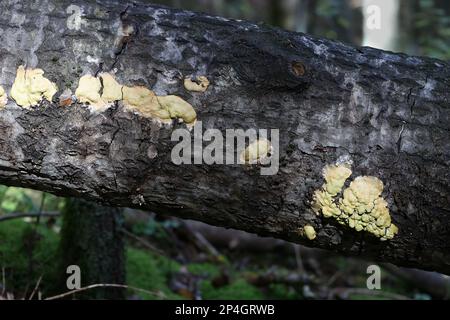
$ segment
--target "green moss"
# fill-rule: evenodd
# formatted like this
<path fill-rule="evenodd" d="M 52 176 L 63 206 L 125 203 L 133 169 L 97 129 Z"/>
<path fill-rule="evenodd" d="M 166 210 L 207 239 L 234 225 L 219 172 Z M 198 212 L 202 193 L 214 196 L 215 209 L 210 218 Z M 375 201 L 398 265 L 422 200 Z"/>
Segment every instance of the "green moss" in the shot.
<path fill-rule="evenodd" d="M 21 298 L 27 288 L 33 288 L 40 276 L 43 276 L 40 288 L 46 297 L 47 285 L 55 281 L 56 270 L 55 264 L 59 241 L 59 235 L 44 226 L 38 226 L 37 231 L 37 236 L 34 232 L 34 225 L 17 219 L 0 223 L 0 268 L 5 268 L 7 289 L 14 292 L 15 296 Z M 182 298 L 171 292 L 167 285 L 166 280 L 171 272 L 176 272 L 179 268 L 178 264 L 166 258 L 152 255 L 143 250 L 128 248 L 126 252 L 127 256 L 127 283 L 132 286 L 152 291 L 162 291 L 168 299 L 177 299 Z M 155 297 L 130 290 L 129 294 L 145 299 L 155 299 Z"/>
<path fill-rule="evenodd" d="M 210 281 L 202 281 L 201 288 L 202 297 L 205 299 L 222 299 L 229 300 L 227 299 L 236 300 L 244 299 L 247 300 L 253 300 L 264 299 L 264 296 L 260 290 L 247 282 L 247 281 L 243 279 L 239 279 L 234 281 L 228 285 L 218 288 L 213 287 Z"/>
<path fill-rule="evenodd" d="M 128 285 L 139 288 L 151 291 L 160 291 L 169 299 L 181 299 L 181 297 L 171 292 L 167 285 L 167 275 L 172 272 L 176 272 L 179 268 L 178 264 L 172 261 L 162 257 L 153 255 L 142 250 L 132 248 L 128 248 L 126 253 L 127 257 L 126 267 L 127 273 L 127 281 Z M 130 290 L 130 294 L 137 296 L 143 299 L 154 299 L 157 297 L 142 293 Z"/>
<path fill-rule="evenodd" d="M 297 299 L 301 298 L 301 295 L 295 291 L 292 287 L 282 284 L 272 284 L 270 285 L 269 286 L 269 290 L 267 294 L 270 299 L 279 299 L 290 300 Z"/>
<path fill-rule="evenodd" d="M 51 291 L 50 286 L 56 282 L 57 269 L 56 258 L 58 253 L 59 235 L 43 225 L 37 227 L 37 236 L 34 232 L 35 225 L 18 219 L 0 223 L 0 268 L 4 266 L 6 273 L 6 282 L 7 290 L 14 293 L 16 297 L 22 298 L 26 290 L 30 294 L 30 288 L 34 287 L 40 276 L 43 277 L 40 287 L 44 297 L 60 293 Z M 168 285 L 172 275 L 180 270 L 180 265 L 171 259 L 151 253 L 142 249 L 133 248 L 128 246 L 126 252 L 126 260 L 127 282 L 129 286 L 140 288 L 151 291 L 161 291 L 167 299 L 183 299 L 183 297 L 172 292 Z M 187 266 L 188 271 L 201 277 L 200 292 L 203 299 L 263 299 L 265 296 L 261 290 L 246 281 L 243 274 L 227 267 L 231 274 L 231 283 L 217 289 L 211 284 L 211 280 L 220 275 L 223 263 L 194 263 Z M 268 296 L 275 298 L 291 298 L 291 293 L 288 287 L 277 287 L 269 289 Z M 157 297 L 130 289 L 127 295 L 143 299 L 157 299 Z"/>
<path fill-rule="evenodd" d="M 25 222 L 21 220 L 13 220 L 0 223 L 0 257 L 1 267 L 5 268 L 6 284 L 8 288 L 14 289 L 14 293 L 19 297 L 24 294 L 27 288 L 34 287 L 40 276 L 42 276 L 42 282 L 41 289 L 43 293 L 47 292 L 45 283 L 51 283 L 55 274 L 54 265 L 54 260 L 58 245 L 58 235 L 45 227 L 39 226 L 34 232 L 34 225 Z"/>
<path fill-rule="evenodd" d="M 220 274 L 219 266 L 216 265 L 211 263 L 192 263 L 187 266 L 189 272 L 190 272 L 196 275 L 207 277 L 211 278 L 216 276 Z"/>
<path fill-rule="evenodd" d="M 216 288 L 212 285 L 211 280 L 220 275 L 220 265 L 211 263 L 194 263 L 187 266 L 189 272 L 207 279 L 201 281 L 201 294 L 203 299 L 263 299 L 264 296 L 260 290 L 246 281 L 246 280 L 242 278 L 242 274 L 232 272 L 232 277 L 233 279 L 230 284 L 219 288 Z"/>

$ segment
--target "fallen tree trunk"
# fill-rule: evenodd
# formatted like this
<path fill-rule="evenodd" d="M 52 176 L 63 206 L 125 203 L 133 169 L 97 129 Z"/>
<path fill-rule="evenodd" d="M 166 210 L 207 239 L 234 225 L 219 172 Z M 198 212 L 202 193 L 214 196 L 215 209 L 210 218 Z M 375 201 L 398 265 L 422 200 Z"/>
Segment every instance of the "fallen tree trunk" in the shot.
<path fill-rule="evenodd" d="M 76 196 L 114 206 L 134 207 L 203 221 L 215 225 L 235 228 L 263 235 L 400 265 L 450 273 L 450 138 L 450 65 L 442 61 L 390 53 L 370 48 L 354 48 L 340 43 L 249 23 L 142 4 L 138 1 L 128 5 L 116 0 L 94 2 L 45 0 L 19 3 L 5 1 L 0 4 L 1 58 L 1 85 L 9 92 L 19 65 L 43 68 L 46 77 L 58 85 L 59 91 L 52 102 L 44 101 L 38 106 L 27 109 L 16 105 L 11 99 L 0 113 L 0 183 L 32 188 L 64 196 Z M 214 128 L 224 133 L 226 129 L 279 129 L 279 171 L 273 175 L 260 175 L 260 165 L 175 165 L 171 160 L 171 150 L 178 142 L 170 140 L 173 129 L 187 127 L 183 124 L 160 125 L 156 120 L 128 111 L 120 101 L 100 114 L 78 103 L 60 108 L 56 98 L 67 87 L 74 92 L 82 75 L 101 72 L 113 72 L 121 84 L 146 86 L 159 95 L 174 94 L 189 102 L 195 110 L 204 130 Z M 384 194 L 392 220 L 400 231 L 392 240 L 382 241 L 366 232 L 358 232 L 321 215 L 316 215 L 311 208 L 313 192 L 323 185 L 322 169 L 343 157 L 353 162 L 353 174 L 375 176 L 385 183 Z M 205 92 L 190 92 L 183 87 L 183 76 L 207 76 L 210 84 Z M 306 225 L 313 225 L 317 235 L 313 240 L 306 239 L 300 230 Z"/>

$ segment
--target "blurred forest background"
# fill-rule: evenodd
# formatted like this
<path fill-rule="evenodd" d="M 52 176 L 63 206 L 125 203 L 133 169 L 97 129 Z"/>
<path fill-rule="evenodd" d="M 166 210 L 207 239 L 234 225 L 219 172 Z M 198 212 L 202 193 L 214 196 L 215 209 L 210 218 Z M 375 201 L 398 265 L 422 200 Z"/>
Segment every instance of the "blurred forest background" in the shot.
<path fill-rule="evenodd" d="M 198 222 L 188 221 L 136 210 L 107 208 L 83 200 L 59 198 L 50 194 L 14 187 L 0 186 L 0 299 L 40 299 L 66 292 L 67 266 L 73 264 L 80 265 L 82 286 L 98 283 L 112 283 L 127 284 L 127 288 L 95 288 L 81 291 L 64 297 L 71 299 L 91 298 L 164 299 L 430 299 L 448 299 L 450 295 L 449 278 L 435 273 L 403 269 L 388 265 L 379 265 L 382 269 L 381 290 L 367 290 L 367 268 L 371 262 L 345 257 L 268 238 L 261 238 L 244 232 L 213 227 Z M 341 41 L 357 46 L 368 45 L 383 49 L 450 60 L 450 1 L 442 0 L 174 0 L 150 2 L 238 19 L 243 19 Z M 376 3 L 382 10 L 382 24 L 379 30 L 368 30 L 364 23 L 368 6 Z"/>

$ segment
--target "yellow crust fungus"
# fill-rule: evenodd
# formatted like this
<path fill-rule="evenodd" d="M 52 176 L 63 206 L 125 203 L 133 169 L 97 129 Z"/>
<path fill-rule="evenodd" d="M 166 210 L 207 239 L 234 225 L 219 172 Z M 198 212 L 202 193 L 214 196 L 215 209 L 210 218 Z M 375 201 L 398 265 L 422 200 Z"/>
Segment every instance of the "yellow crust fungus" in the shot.
<path fill-rule="evenodd" d="M 99 78 L 91 75 L 85 75 L 80 78 L 78 87 L 75 92 L 78 101 L 82 103 L 89 103 L 95 110 L 100 111 L 104 110 L 106 107 L 106 103 L 101 97 L 100 93 L 102 86 Z"/>
<path fill-rule="evenodd" d="M 327 166 L 323 171 L 323 175 L 326 182 L 325 187 L 326 192 L 327 192 L 333 196 L 340 192 L 345 183 L 346 179 L 353 173 L 347 166 L 343 165 L 340 166 L 334 165 L 332 166 Z"/>
<path fill-rule="evenodd" d="M 196 113 L 193 107 L 187 102 L 181 98 L 175 95 L 161 96 L 156 96 L 153 91 L 141 86 L 134 87 L 123 87 L 123 101 L 125 106 L 146 116 L 157 118 L 165 122 L 166 122 L 173 118 L 181 119 L 187 124 L 193 124 L 196 119 Z"/>
<path fill-rule="evenodd" d="M 156 118 L 164 122 L 168 122 L 173 118 L 177 118 L 181 119 L 189 125 L 194 123 L 196 119 L 196 113 L 193 107 L 187 102 L 181 98 L 175 95 L 161 96 L 156 96 L 154 92 L 143 86 L 135 86 L 131 87 L 120 85 L 110 73 L 101 73 L 98 78 L 90 75 L 83 76 L 79 81 L 79 85 L 75 93 L 79 101 L 83 103 L 88 103 L 93 106 L 99 111 L 101 111 L 109 106 L 109 104 L 115 101 L 122 101 L 125 107 L 130 110 L 135 111 L 147 117 Z"/>
<path fill-rule="evenodd" d="M 123 87 L 123 102 L 125 106 L 131 110 L 136 111 L 147 117 L 158 118 L 164 122 L 165 122 L 171 119 L 169 112 L 161 106 L 154 92 L 150 90 L 145 87 L 139 86 L 134 87 Z"/>
<path fill-rule="evenodd" d="M 124 86 L 123 89 L 123 101 L 124 105 L 130 108 L 139 110 L 144 108 L 145 106 L 149 106 L 157 103 L 156 95 L 150 90 L 145 87 L 141 86 L 130 87 Z"/>
<path fill-rule="evenodd" d="M 272 148 L 271 145 L 270 141 L 266 139 L 258 139 L 249 144 L 249 145 L 242 153 L 240 157 L 241 162 L 243 163 L 247 163 L 252 164 L 256 163 L 261 159 L 268 156 L 270 153 Z"/>
<path fill-rule="evenodd" d="M 43 76 L 44 72 L 42 69 L 26 69 L 22 66 L 19 66 L 17 72 L 15 80 L 10 93 L 11 97 L 15 100 L 18 105 L 27 108 L 31 106 L 36 105 L 44 98 L 51 102 L 54 95 L 58 90 L 55 84 Z"/>
<path fill-rule="evenodd" d="M 341 192 L 347 178 L 351 176 L 351 171 L 346 165 L 333 165 L 326 167 L 323 171 L 323 175 L 326 182 L 321 189 L 315 191 L 313 198 L 312 208 L 318 214 L 322 213 L 324 217 L 333 217 L 341 224 L 347 225 L 357 231 L 365 231 L 369 232 L 383 240 L 392 239 L 398 232 L 397 226 L 392 223 L 388 208 L 388 204 L 381 196 L 384 187 L 382 181 L 375 177 L 369 176 L 360 176 L 356 178 L 350 183 L 349 187 L 344 190 L 340 199 L 334 198 Z"/>
<path fill-rule="evenodd" d="M 103 85 L 103 89 L 101 97 L 105 102 L 110 103 L 116 101 L 122 100 L 123 96 L 122 92 L 123 86 L 118 83 L 113 76 L 109 73 L 101 73 L 100 76 Z"/>
<path fill-rule="evenodd" d="M 166 96 L 158 96 L 157 99 L 162 108 L 168 112 L 171 118 L 177 118 L 182 119 L 185 123 L 190 124 L 194 123 L 196 119 L 196 113 L 192 106 L 187 102 L 179 97 L 174 95 L 168 95 Z"/>
<path fill-rule="evenodd" d="M 206 76 L 199 76 L 193 80 L 191 77 L 186 77 L 184 80 L 184 86 L 186 90 L 196 92 L 205 92 L 207 89 L 210 83 Z"/>
<path fill-rule="evenodd" d="M 306 237 L 310 240 L 314 240 L 316 237 L 316 232 L 313 226 L 309 225 L 307 225 L 303 227 L 303 232 Z"/>
<path fill-rule="evenodd" d="M 7 102 L 7 95 L 2 86 L 0 86 L 0 109 L 4 108 L 6 106 Z"/>
<path fill-rule="evenodd" d="M 80 78 L 78 87 L 75 93 L 78 101 L 82 103 L 88 103 L 97 111 L 103 111 L 109 107 L 112 102 L 122 100 L 122 90 L 123 86 L 118 83 L 110 73 L 101 73 L 98 78 L 91 75 L 86 75 Z"/>

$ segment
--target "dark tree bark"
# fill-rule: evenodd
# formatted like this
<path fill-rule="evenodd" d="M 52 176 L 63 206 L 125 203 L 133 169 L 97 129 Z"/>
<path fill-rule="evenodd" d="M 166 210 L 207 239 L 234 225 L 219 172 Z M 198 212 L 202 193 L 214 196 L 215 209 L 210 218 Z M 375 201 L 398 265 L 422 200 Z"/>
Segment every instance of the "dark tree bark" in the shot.
<path fill-rule="evenodd" d="M 170 126 L 161 126 L 150 119 L 126 111 L 120 102 L 103 113 L 95 115 L 79 103 L 63 108 L 52 102 L 44 102 L 28 110 L 17 106 L 12 100 L 0 114 L 0 183 L 38 189 L 61 195 L 80 197 L 113 206 L 134 207 L 215 224 L 376 260 L 450 273 L 450 133 L 450 67 L 448 63 L 428 58 L 413 57 L 367 48 L 354 48 L 340 43 L 253 24 L 141 4 L 137 1 L 129 4 L 117 0 L 89 2 L 48 0 L 12 4 L 3 1 L 0 5 L 1 52 L 1 84 L 9 91 L 18 65 L 27 62 L 29 66 L 42 68 L 50 80 L 56 81 L 60 89 L 71 88 L 74 92 L 81 74 L 115 70 L 117 79 L 127 85 L 143 84 L 160 94 L 177 94 L 192 104 L 205 129 L 280 128 L 280 169 L 277 175 L 261 176 L 259 166 L 225 165 L 174 165 L 169 157 L 175 143 L 170 140 L 173 129 L 186 126 L 175 122 Z M 391 240 L 383 242 L 367 233 L 354 231 L 313 213 L 310 203 L 313 191 L 323 184 L 322 169 L 343 155 L 352 158 L 354 175 L 373 175 L 385 182 L 384 196 L 399 233 Z M 191 93 L 184 90 L 181 77 L 193 74 L 206 75 L 212 83 L 205 93 Z M 121 24 L 134 26 L 137 33 L 121 42 L 117 38 Z M 317 230 L 317 238 L 309 241 L 297 232 L 308 223 Z M 73 23 L 73 5 L 82 9 L 81 23 Z M 303 65 L 306 72 L 295 72 L 299 64 Z M 127 44 L 117 48 L 114 43 Z"/>
<path fill-rule="evenodd" d="M 69 265 L 77 265 L 81 271 L 81 287 L 96 284 L 125 284 L 125 259 L 124 246 L 121 232 L 122 216 L 121 210 L 117 208 L 105 207 L 83 199 L 67 198 L 63 216 L 63 224 L 61 232 L 60 255 L 60 263 L 61 281 L 55 284 L 60 292 L 67 292 L 66 280 L 69 275 L 65 273 Z M 122 299 L 126 296 L 123 288 L 97 288 L 80 293 L 78 297 L 94 299 Z"/>

